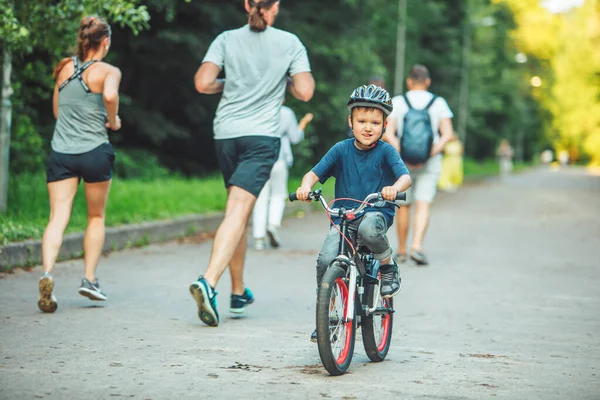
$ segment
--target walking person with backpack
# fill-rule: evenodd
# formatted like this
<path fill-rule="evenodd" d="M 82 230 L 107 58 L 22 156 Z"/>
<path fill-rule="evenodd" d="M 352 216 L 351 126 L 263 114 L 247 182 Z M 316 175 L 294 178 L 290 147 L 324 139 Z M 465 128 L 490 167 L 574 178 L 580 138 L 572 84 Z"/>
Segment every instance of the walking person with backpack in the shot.
<path fill-rule="evenodd" d="M 419 265 L 427 265 L 429 262 L 423 251 L 423 243 L 430 217 L 430 206 L 435 196 L 442 166 L 442 152 L 447 143 L 454 138 L 452 122 L 453 114 L 445 100 L 428 91 L 431 82 L 428 69 L 422 65 L 414 65 L 409 73 L 406 82 L 408 90 L 405 94 L 393 98 L 394 111 L 390 116 L 386 134 L 383 139 L 393 145 L 399 152 L 408 169 L 413 180 L 413 186 L 408 190 L 406 202 L 400 202 L 400 208 L 396 215 L 396 225 L 398 237 L 398 248 L 394 258 L 397 263 L 404 263 L 407 259 L 407 243 L 410 220 L 410 207 L 414 201 L 415 209 L 412 237 L 409 257 Z"/>

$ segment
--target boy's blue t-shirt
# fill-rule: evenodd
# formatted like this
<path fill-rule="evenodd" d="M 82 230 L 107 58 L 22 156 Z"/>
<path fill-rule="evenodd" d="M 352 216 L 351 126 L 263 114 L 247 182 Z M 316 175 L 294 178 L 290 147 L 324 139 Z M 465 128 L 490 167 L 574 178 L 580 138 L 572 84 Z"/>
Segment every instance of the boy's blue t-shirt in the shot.
<path fill-rule="evenodd" d="M 336 177 L 335 192 L 335 198 L 352 198 L 362 201 L 369 194 L 381 191 L 383 187 L 393 185 L 402 175 L 409 174 L 408 170 L 395 149 L 387 143 L 380 141 L 370 150 L 359 150 L 354 144 L 354 137 L 335 144 L 312 170 L 323 184 L 329 177 Z M 367 211 L 379 211 L 383 213 L 386 219 L 388 228 L 392 225 L 395 212 L 395 206 L 389 202 L 382 208 L 367 208 Z M 352 201 L 340 200 L 335 203 L 334 207 L 356 208 L 360 204 Z M 336 224 L 340 223 L 339 218 L 333 220 Z"/>

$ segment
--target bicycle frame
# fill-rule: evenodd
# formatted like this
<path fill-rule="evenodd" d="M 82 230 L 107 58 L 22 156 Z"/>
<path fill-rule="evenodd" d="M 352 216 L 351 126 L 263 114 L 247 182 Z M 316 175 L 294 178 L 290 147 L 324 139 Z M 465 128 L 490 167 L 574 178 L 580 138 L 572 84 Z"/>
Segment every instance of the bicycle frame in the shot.
<path fill-rule="evenodd" d="M 377 278 L 378 268 L 373 271 L 369 271 L 373 275 L 369 275 L 367 270 L 363 267 L 360 272 L 357 261 L 364 261 L 359 259 L 365 255 L 358 250 L 352 258 L 348 256 L 348 244 L 346 240 L 348 231 L 348 223 L 352 220 L 362 217 L 367 204 L 371 199 L 376 198 L 380 194 L 375 194 L 368 196 L 358 209 L 356 215 L 354 210 L 336 209 L 330 209 L 318 189 L 315 193 L 325 209 L 331 214 L 341 218 L 340 229 L 340 241 L 338 249 L 338 256 L 334 259 L 332 263 L 338 263 L 346 266 L 349 270 L 348 294 L 349 298 L 345 318 L 345 322 L 353 321 L 356 309 L 360 310 L 359 315 L 368 315 L 376 313 L 380 292 L 376 291 L 376 298 L 372 305 L 363 303 L 357 296 L 358 280 L 360 275 L 362 281 L 366 280 L 374 284 L 379 282 Z M 364 294 L 364 282 L 360 286 L 358 295 Z"/>

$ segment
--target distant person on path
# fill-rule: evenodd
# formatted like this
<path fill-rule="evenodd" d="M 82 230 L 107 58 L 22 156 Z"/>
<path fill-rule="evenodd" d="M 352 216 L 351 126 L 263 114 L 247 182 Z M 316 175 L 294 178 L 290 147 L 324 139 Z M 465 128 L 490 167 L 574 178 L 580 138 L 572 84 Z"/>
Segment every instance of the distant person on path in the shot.
<path fill-rule="evenodd" d="M 232 284 L 230 311 L 234 313 L 243 313 L 246 306 L 254 301 L 253 293 L 244 286 L 243 273 L 247 243 L 246 231 L 248 222 L 258 196 L 266 182 L 275 163 L 279 157 L 280 145 L 280 111 L 286 88 L 297 99 L 307 102 L 312 98 L 315 85 L 305 47 L 295 35 L 272 27 L 279 12 L 279 0 L 245 0 L 245 8 L 248 14 L 248 24 L 238 29 L 223 32 L 213 41 L 194 79 L 197 91 L 206 94 L 223 93 L 214 119 L 214 134 L 217 156 L 228 194 L 224 218 L 216 233 L 207 271 L 188 287 L 198 306 L 198 316 L 206 325 L 215 326 L 219 325 L 215 288 L 225 269 L 229 266 Z M 227 79 L 217 79 L 223 69 Z"/>
<path fill-rule="evenodd" d="M 569 162 L 569 155 L 568 151 L 564 150 L 563 150 L 559 152 L 558 159 L 561 166 L 567 166 Z"/>
<path fill-rule="evenodd" d="M 512 172 L 513 166 L 512 160 L 514 155 L 514 152 L 507 139 L 503 139 L 500 144 L 497 150 L 496 154 L 499 160 L 500 174 L 503 179 L 507 178 L 510 173 Z"/>
<path fill-rule="evenodd" d="M 88 212 L 88 223 L 84 238 L 84 274 L 79 293 L 93 300 L 107 300 L 96 277 L 96 269 L 105 239 L 105 210 L 112 178 L 112 171 L 115 155 L 107 134 L 107 128 L 115 131 L 121 129 L 121 121 L 118 115 L 121 73 L 119 69 L 102 61 L 108 52 L 111 42 L 111 29 L 105 20 L 99 17 L 89 16 L 81 19 L 78 34 L 78 50 L 75 56 L 61 60 L 54 70 L 55 84 L 53 98 L 53 112 L 57 120 L 51 144 L 52 150 L 48 159 L 46 172 L 50 206 L 50 219 L 42 238 L 42 254 L 44 273 L 39 282 L 39 295 L 38 306 L 43 312 L 53 313 L 57 308 L 57 300 L 54 293 L 53 269 L 63 241 L 63 235 L 69 221 L 73 202 L 79 183 L 83 178 Z"/>
<path fill-rule="evenodd" d="M 546 165 L 550 165 L 552 162 L 554 158 L 554 155 L 552 151 L 553 150 L 547 149 L 541 153 L 540 158 L 541 162 Z"/>
<path fill-rule="evenodd" d="M 407 202 L 399 202 L 400 208 L 396 215 L 398 238 L 398 250 L 394 257 L 397 262 L 402 263 L 407 260 L 407 242 L 410 219 L 410 205 L 415 202 L 415 213 L 412 242 L 410 249 L 410 258 L 419 265 L 427 265 L 429 262 L 423 251 L 423 243 L 430 217 L 430 206 L 435 196 L 442 166 L 442 152 L 448 142 L 454 138 L 452 122 L 453 114 L 445 100 L 428 91 L 431 82 L 428 69 L 422 65 L 415 65 L 410 71 L 406 80 L 408 91 L 405 95 L 393 97 L 394 111 L 390 117 L 384 140 L 390 142 L 400 153 L 410 172 L 414 185 L 407 193 Z"/>
<path fill-rule="evenodd" d="M 463 153 L 464 151 L 462 143 L 456 136 L 455 139 L 448 142 L 444 149 L 441 174 L 438 184 L 439 189 L 448 192 L 454 192 L 462 185 L 464 172 L 463 169 Z"/>
<path fill-rule="evenodd" d="M 258 196 L 253 212 L 253 236 L 255 240 L 255 250 L 265 250 L 265 236 L 268 236 L 271 247 L 278 248 L 281 243 L 277 230 L 281 225 L 286 201 L 288 194 L 288 169 L 293 165 L 293 155 L 291 145 L 296 144 L 304 139 L 304 131 L 313 118 L 313 113 L 307 113 L 298 124 L 294 110 L 284 105 L 281 109 L 280 129 L 281 135 L 281 144 L 279 156 L 272 169 L 268 180 Z"/>

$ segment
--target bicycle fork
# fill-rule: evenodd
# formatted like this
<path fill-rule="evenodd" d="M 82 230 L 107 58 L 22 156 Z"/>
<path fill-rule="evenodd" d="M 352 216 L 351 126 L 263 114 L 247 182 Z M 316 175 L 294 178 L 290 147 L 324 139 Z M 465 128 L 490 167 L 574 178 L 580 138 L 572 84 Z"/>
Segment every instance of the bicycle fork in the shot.
<path fill-rule="evenodd" d="M 356 265 L 352 261 L 349 265 L 350 269 L 350 274 L 348 286 L 348 305 L 346 309 L 345 322 L 349 322 L 354 319 L 355 311 L 355 299 L 356 295 L 357 279 L 358 273 Z"/>

